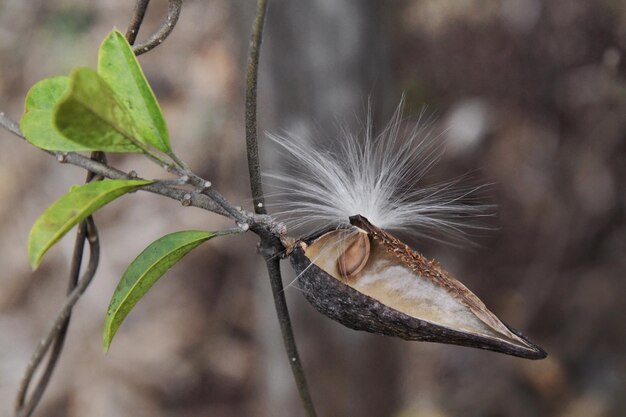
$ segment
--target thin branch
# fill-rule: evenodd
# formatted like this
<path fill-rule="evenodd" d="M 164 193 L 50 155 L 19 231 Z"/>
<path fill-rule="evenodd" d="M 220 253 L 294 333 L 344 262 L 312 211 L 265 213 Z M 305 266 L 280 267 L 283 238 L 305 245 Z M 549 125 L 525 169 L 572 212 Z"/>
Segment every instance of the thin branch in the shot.
<path fill-rule="evenodd" d="M 19 408 L 15 410 L 19 416 L 30 416 L 38 404 L 45 391 L 62 352 L 71 317 L 71 311 L 66 319 L 57 330 L 45 369 L 27 403 L 24 403 L 27 390 L 30 380 L 25 380 L 24 389 L 19 391 L 16 402 Z M 70 269 L 67 295 L 69 296 L 78 284 L 82 262 L 85 241 L 87 240 L 87 232 L 88 224 L 93 223 L 93 219 L 90 217 L 79 224 L 76 234 L 75 243 Z M 95 160 L 105 162 L 107 158 L 103 152 L 92 152 L 91 158 Z M 86 181 L 88 183 L 102 178 L 88 171 Z M 34 362 L 34 367 L 39 368 L 40 362 Z M 91 238 L 98 238 L 97 234 Z M 43 356 L 39 358 L 42 360 Z"/>
<path fill-rule="evenodd" d="M 133 50 L 136 55 L 140 55 L 151 50 L 162 43 L 170 34 L 174 28 L 179 18 L 182 7 L 182 0 L 169 0 L 168 9 L 168 13 L 166 18 L 158 30 L 152 34 L 149 38 L 133 47 Z"/>
<path fill-rule="evenodd" d="M 50 380 L 62 351 L 67 333 L 71 316 L 68 316 L 54 337 L 54 343 L 51 348 L 48 361 L 41 377 L 29 399 L 28 403 L 24 404 L 27 389 L 30 384 L 31 380 L 23 380 L 22 387 L 18 393 L 16 404 L 17 404 L 16 413 L 17 416 L 25 417 L 30 416 L 38 404 Z M 82 222 L 79 226 L 77 232 L 68 288 L 68 296 L 72 292 L 77 285 L 84 246 L 86 233 L 86 223 Z M 37 368 L 41 362 L 36 362 L 34 367 Z M 38 357 L 43 361 L 43 355 Z"/>
<path fill-rule="evenodd" d="M 210 182 L 196 175 L 188 169 L 182 169 L 172 166 L 167 166 L 180 176 L 189 176 L 191 181 L 198 191 L 192 193 L 159 182 L 140 188 L 143 190 L 162 195 L 179 201 L 186 206 L 195 206 L 221 215 L 233 217 L 242 227 L 248 227 L 256 221 L 267 222 L 261 218 L 255 217 L 232 205 L 212 186 L 207 186 Z M 134 178 L 130 174 L 72 152 L 56 152 L 43 150 L 49 154 L 55 156 L 60 163 L 68 163 L 85 169 L 106 178 L 117 179 L 123 179 Z M 18 124 L 0 111 L 0 125 L 22 139 L 26 139 L 20 130 Z M 258 214 L 265 214 L 264 210 Z"/>
<path fill-rule="evenodd" d="M 150 0 L 137 0 L 134 11 L 128 26 L 125 36 L 131 46 L 135 43 L 139 30 L 145 16 L 146 11 L 149 4 Z"/>
<path fill-rule="evenodd" d="M 70 321 L 71 315 L 71 308 L 70 312 L 60 327 L 56 328 L 56 335 L 50 333 L 50 337 L 54 337 L 54 343 L 51 348 L 48 361 L 42 375 L 39 380 L 28 402 L 24 404 L 26 394 L 32 378 L 32 374 L 28 377 L 30 371 L 27 371 L 22 388 L 18 393 L 16 404 L 17 403 L 16 414 L 25 417 L 30 416 L 38 404 L 43 395 L 62 352 Z M 95 225 L 91 216 L 79 224 L 76 234 L 74 250 L 72 258 L 68 284 L 67 295 L 70 296 L 73 290 L 77 287 L 79 278 L 84 250 L 84 245 L 87 238 L 87 231 L 89 223 Z M 106 157 L 104 152 L 92 152 L 91 159 L 106 163 Z M 88 183 L 95 179 L 100 179 L 103 177 L 96 176 L 90 171 L 88 171 L 86 181 Z M 44 355 L 40 355 L 38 360 L 34 358 L 34 369 L 38 368 Z M 97 233 L 90 237 L 98 241 Z M 97 267 L 92 271 L 95 274 Z"/>
<path fill-rule="evenodd" d="M 307 417 L 315 417 L 316 413 L 313 401 L 308 386 L 296 345 L 284 292 L 280 269 L 280 261 L 278 257 L 274 256 L 273 258 L 266 258 L 266 264 L 270 279 L 271 286 L 284 344 L 288 357 L 291 368 L 302 403 Z"/>
<path fill-rule="evenodd" d="M 155 182 L 141 188 L 140 190 L 162 195 L 169 198 L 177 200 L 186 206 L 190 206 L 200 208 L 218 214 L 225 216 L 231 216 L 231 213 L 237 213 L 242 216 L 241 221 L 248 223 L 251 217 L 244 212 L 240 212 L 233 206 L 226 202 L 229 210 L 225 210 L 222 206 L 214 201 L 213 198 L 219 196 L 222 200 L 222 204 L 226 200 L 215 190 L 208 190 L 203 192 L 193 191 L 192 192 L 166 184 L 166 183 Z M 61 155 L 56 159 L 64 159 L 60 162 L 66 163 L 83 168 L 106 178 L 115 179 L 141 179 L 141 177 L 122 171 L 110 166 L 92 160 L 82 155 L 75 153 L 66 153 Z"/>
<path fill-rule="evenodd" d="M 72 308 L 89 285 L 95 274 L 99 261 L 100 248 L 97 230 L 92 218 L 87 218 L 86 223 L 86 229 L 87 237 L 90 247 L 89 263 L 83 277 L 78 284 L 69 294 L 62 308 L 55 318 L 48 332 L 38 345 L 30 361 L 20 386 L 16 402 L 16 417 L 29 417 L 39 401 L 50 378 L 62 346 L 62 342 L 56 344 L 50 357 L 48 364 L 31 397 L 28 402 L 29 406 L 25 407 L 25 400 L 29 386 L 34 374 L 52 343 L 59 340 L 59 335 L 67 330 L 67 324 Z"/>
<path fill-rule="evenodd" d="M 263 215 L 267 214 L 262 187 L 258 147 L 257 118 L 257 102 L 258 70 L 263 31 L 268 2 L 264 0 L 258 0 L 256 17 L 253 24 L 248 56 L 246 76 L 246 93 L 245 114 L 246 140 L 249 174 L 255 213 Z M 307 417 L 315 417 L 316 413 L 313 401 L 308 386 L 295 341 L 289 313 L 284 293 L 280 265 L 279 255 L 285 249 L 276 234 L 268 233 L 264 230 L 257 230 L 253 227 L 253 231 L 261 237 L 261 249 L 264 256 L 272 290 L 277 316 L 279 320 L 282 337 L 296 385 Z"/>
<path fill-rule="evenodd" d="M 172 170 L 180 176 L 188 175 L 191 182 L 199 190 L 193 193 L 158 182 L 142 187 L 141 189 L 168 197 L 179 201 L 186 206 L 195 206 L 221 215 L 233 217 L 238 223 L 250 225 L 256 221 L 255 217 L 232 205 L 216 190 L 212 187 L 210 182 L 189 171 L 170 166 Z M 60 163 L 68 163 L 85 169 L 106 178 L 119 179 L 139 178 L 107 165 L 98 162 L 77 153 L 69 152 L 55 152 L 43 150 L 48 153 L 55 156 Z M 20 130 L 19 125 L 0 111 L 0 125 L 22 139 L 26 139 Z"/>
<path fill-rule="evenodd" d="M 17 122 L 13 120 L 9 117 L 3 112 L 0 112 L 0 126 L 4 127 L 7 130 L 17 136 L 23 139 L 25 139 L 19 128 L 19 126 Z"/>
<path fill-rule="evenodd" d="M 212 212 L 225 216 L 230 214 L 211 199 L 212 198 L 205 194 L 197 192 L 192 192 L 161 183 L 155 182 L 141 188 L 141 190 L 150 192 L 174 199 L 189 206 L 197 207 Z M 135 175 L 131 174 L 94 160 L 80 154 L 71 152 L 56 152 L 43 150 L 47 153 L 53 156 L 61 163 L 67 163 L 84 169 L 102 177 L 113 179 L 142 179 Z M 16 122 L 4 114 L 0 112 L 0 125 L 22 139 L 25 139 Z M 248 215 L 244 212 L 240 212 L 245 218 L 248 223 L 253 216 Z M 218 195 L 223 199 L 214 189 L 212 195 Z M 231 206 L 233 212 L 237 211 L 236 207 Z"/>
<path fill-rule="evenodd" d="M 246 129 L 246 142 L 250 182 L 252 195 L 253 199 L 254 209 L 257 214 L 267 214 L 265 207 L 260 170 L 258 146 L 257 121 L 257 90 L 258 68 L 265 18 L 267 7 L 267 0 L 258 0 L 257 7 L 257 14 L 253 24 L 248 56 L 246 75 L 245 127 Z"/>
<path fill-rule="evenodd" d="M 213 187 L 210 182 L 190 173 L 194 177 L 190 180 L 197 189 L 193 191 L 178 188 L 169 181 L 156 181 L 140 188 L 139 191 L 145 191 L 164 196 L 178 201 L 184 206 L 195 207 L 227 217 L 231 217 L 244 229 L 249 228 L 254 231 L 263 229 L 275 234 L 284 234 L 284 224 L 275 222 L 270 216 L 250 213 L 231 204 Z M 132 171 L 128 173 L 74 152 L 57 152 L 40 149 L 52 156 L 60 163 L 65 163 L 82 168 L 104 178 L 115 179 L 142 179 Z M 25 140 L 16 122 L 7 116 L 0 112 L 0 125 L 21 139 Z M 253 230 L 251 226 L 258 226 Z"/>

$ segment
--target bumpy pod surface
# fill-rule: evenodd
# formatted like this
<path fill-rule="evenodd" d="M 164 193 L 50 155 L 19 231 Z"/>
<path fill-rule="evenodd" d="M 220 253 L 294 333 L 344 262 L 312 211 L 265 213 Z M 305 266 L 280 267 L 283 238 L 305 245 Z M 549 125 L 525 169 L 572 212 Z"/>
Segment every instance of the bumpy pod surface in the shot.
<path fill-rule="evenodd" d="M 436 262 L 428 260 L 394 237 L 373 225 L 360 215 L 351 218 L 352 228 L 327 231 L 301 241 L 291 253 L 291 262 L 299 276 L 299 284 L 305 297 L 318 311 L 350 328 L 415 341 L 425 341 L 461 345 L 494 351 L 529 359 L 543 359 L 547 354 L 520 333 L 503 323 L 468 289 L 448 273 Z M 366 262 L 359 259 L 359 271 L 347 276 L 341 267 L 346 251 L 354 247 L 353 242 L 361 237 L 364 232 L 370 242 L 367 253 L 352 256 L 367 256 Z"/>

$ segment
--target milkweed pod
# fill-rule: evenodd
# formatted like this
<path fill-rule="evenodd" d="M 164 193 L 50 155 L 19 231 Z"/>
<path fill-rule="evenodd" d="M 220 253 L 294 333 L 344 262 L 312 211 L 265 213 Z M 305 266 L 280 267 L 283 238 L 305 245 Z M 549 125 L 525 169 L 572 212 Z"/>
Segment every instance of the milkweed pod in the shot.
<path fill-rule="evenodd" d="M 543 359 L 547 354 L 520 333 L 506 325 L 487 309 L 481 300 L 434 261 L 430 261 L 391 235 L 371 224 L 363 216 L 351 217 L 352 228 L 331 230 L 298 242 L 291 254 L 291 262 L 299 276 L 299 283 L 307 300 L 320 312 L 352 329 L 399 337 L 406 340 L 438 342 L 485 349 L 530 359 Z"/>

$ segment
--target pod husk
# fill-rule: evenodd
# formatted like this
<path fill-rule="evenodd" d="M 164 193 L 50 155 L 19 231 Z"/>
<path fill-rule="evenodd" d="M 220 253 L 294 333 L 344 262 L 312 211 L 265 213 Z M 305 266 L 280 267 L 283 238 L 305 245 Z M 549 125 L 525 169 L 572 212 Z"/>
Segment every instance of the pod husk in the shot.
<path fill-rule="evenodd" d="M 528 359 L 541 359 L 547 356 L 546 352 L 527 339 L 524 335 L 496 319 L 524 343 L 514 343 L 476 333 L 456 329 L 411 316 L 382 303 L 376 299 L 362 293 L 329 274 L 314 263 L 306 256 L 303 247 L 312 242 L 324 232 L 305 240 L 302 245 L 296 245 L 290 256 L 291 262 L 299 277 L 299 284 L 305 297 L 311 305 L 324 315 L 352 329 L 401 338 L 406 340 L 445 343 L 484 349 Z"/>

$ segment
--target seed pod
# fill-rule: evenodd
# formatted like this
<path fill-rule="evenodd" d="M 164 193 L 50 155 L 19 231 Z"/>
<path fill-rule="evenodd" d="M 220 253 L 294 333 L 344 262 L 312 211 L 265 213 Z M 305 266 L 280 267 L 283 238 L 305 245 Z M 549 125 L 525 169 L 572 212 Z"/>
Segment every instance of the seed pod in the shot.
<path fill-rule="evenodd" d="M 352 329 L 398 337 L 408 340 L 437 342 L 481 348 L 530 359 L 546 358 L 546 353 L 518 332 L 501 322 L 474 294 L 442 268 L 437 262 L 428 260 L 391 235 L 373 225 L 362 216 L 350 217 L 353 227 L 349 229 L 335 229 L 300 242 L 291 253 L 291 262 L 299 276 L 300 285 L 306 298 L 318 311 Z"/>

